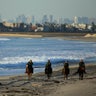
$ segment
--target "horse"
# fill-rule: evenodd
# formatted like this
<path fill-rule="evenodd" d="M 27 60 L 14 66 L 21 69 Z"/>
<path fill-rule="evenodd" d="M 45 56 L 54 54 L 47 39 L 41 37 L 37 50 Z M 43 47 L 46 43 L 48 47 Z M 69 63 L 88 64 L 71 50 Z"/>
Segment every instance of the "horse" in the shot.
<path fill-rule="evenodd" d="M 52 72 L 52 67 L 48 66 L 45 68 L 45 74 L 47 74 L 48 79 L 50 79 Z"/>
<path fill-rule="evenodd" d="M 84 66 L 80 66 L 77 71 L 76 73 L 79 73 L 79 79 L 82 80 L 83 80 L 84 73 L 87 73 L 85 71 L 85 67 Z"/>
<path fill-rule="evenodd" d="M 69 67 L 64 67 L 62 70 L 62 74 L 64 74 L 64 79 L 68 79 L 68 75 L 70 72 Z"/>
<path fill-rule="evenodd" d="M 33 73 L 33 65 L 32 67 L 33 63 L 31 59 L 26 65 L 26 69 L 25 73 L 29 74 L 28 75 L 28 80 L 30 80 Z"/>

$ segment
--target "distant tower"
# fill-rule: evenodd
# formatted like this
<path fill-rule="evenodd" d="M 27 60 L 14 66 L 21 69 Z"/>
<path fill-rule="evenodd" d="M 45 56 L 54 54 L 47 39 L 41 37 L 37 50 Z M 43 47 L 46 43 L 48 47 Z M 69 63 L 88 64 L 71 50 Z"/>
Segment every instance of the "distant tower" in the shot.
<path fill-rule="evenodd" d="M 0 14 L 0 22 L 2 22 L 2 19 Z"/>
<path fill-rule="evenodd" d="M 42 23 L 48 22 L 48 18 L 47 15 L 44 15 L 42 21 Z"/>
<path fill-rule="evenodd" d="M 21 15 L 16 18 L 16 22 L 20 23 L 24 22 L 22 23 L 26 23 L 26 19 L 25 15 Z"/>
<path fill-rule="evenodd" d="M 35 24 L 35 16 L 32 16 L 32 24 Z"/>
<path fill-rule="evenodd" d="M 50 15 L 49 18 L 49 22 L 52 23 L 53 23 L 53 15 Z"/>
<path fill-rule="evenodd" d="M 74 19 L 74 24 L 77 24 L 78 22 L 78 17 L 75 16 Z"/>
<path fill-rule="evenodd" d="M 63 24 L 63 18 L 59 18 L 59 22 L 57 23 L 62 24 Z"/>
<path fill-rule="evenodd" d="M 30 16 L 26 18 L 26 23 L 29 24 L 30 24 L 32 20 L 32 16 Z"/>

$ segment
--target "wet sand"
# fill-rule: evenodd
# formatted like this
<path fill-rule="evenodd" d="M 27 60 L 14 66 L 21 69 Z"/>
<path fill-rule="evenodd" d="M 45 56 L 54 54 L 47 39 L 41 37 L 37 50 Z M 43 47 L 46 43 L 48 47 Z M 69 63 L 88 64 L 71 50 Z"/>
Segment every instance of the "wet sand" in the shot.
<path fill-rule="evenodd" d="M 90 65 L 86 65 L 86 70 L 87 74 L 84 74 L 84 78 L 83 80 L 79 80 L 79 78 L 78 74 L 76 75 L 72 75 L 73 73 L 77 71 L 77 67 L 76 66 L 72 67 L 70 67 L 70 73 L 69 78 L 68 80 L 64 80 L 64 75 L 63 77 L 61 70 L 63 69 L 61 68 L 60 68 L 57 70 L 53 72 L 52 77 L 48 80 L 45 74 L 43 73 L 45 72 L 39 73 L 33 74 L 33 75 L 30 81 L 28 79 L 26 74 L 22 75 L 14 76 L 6 76 L 0 77 L 0 96 L 96 96 L 96 65 L 92 65 L 92 64 Z"/>

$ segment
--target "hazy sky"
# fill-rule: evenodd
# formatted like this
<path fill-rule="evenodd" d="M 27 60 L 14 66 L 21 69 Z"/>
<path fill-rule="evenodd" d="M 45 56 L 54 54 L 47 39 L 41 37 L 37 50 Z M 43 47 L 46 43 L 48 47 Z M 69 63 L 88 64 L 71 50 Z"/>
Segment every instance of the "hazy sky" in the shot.
<path fill-rule="evenodd" d="M 57 18 L 59 17 L 68 18 L 73 18 L 75 16 L 83 16 L 92 17 L 96 17 L 96 0 L 0 0 L 0 15 L 3 17 L 1 18 L 12 19 L 18 16 L 19 15 L 24 14 L 26 16 L 33 16 L 33 15 L 37 17 L 35 18 L 39 18 L 44 17 L 42 16 L 46 14 L 48 15 L 52 15 Z"/>

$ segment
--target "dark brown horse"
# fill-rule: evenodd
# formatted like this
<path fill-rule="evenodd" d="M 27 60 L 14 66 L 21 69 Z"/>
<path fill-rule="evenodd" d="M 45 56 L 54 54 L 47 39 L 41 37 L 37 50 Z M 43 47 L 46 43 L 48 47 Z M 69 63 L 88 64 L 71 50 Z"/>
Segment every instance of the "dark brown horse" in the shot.
<path fill-rule="evenodd" d="M 87 73 L 85 71 L 85 67 L 84 66 L 80 66 L 77 71 L 78 74 L 79 72 L 79 79 L 82 80 L 83 80 L 84 73 Z"/>
<path fill-rule="evenodd" d="M 62 70 L 62 74 L 64 74 L 64 79 L 68 79 L 68 74 L 70 73 L 69 66 L 68 62 L 65 62 L 64 67 Z"/>
<path fill-rule="evenodd" d="M 50 79 L 50 78 L 52 74 L 52 69 L 50 60 L 49 59 L 45 67 L 45 74 L 46 74 L 48 79 Z"/>
<path fill-rule="evenodd" d="M 83 80 L 84 73 L 86 73 L 85 68 L 85 64 L 83 60 L 81 58 L 81 61 L 79 63 L 79 67 L 76 73 L 79 73 L 79 79 L 82 80 Z"/>
<path fill-rule="evenodd" d="M 31 59 L 26 65 L 26 69 L 25 73 L 29 74 L 28 75 L 28 80 L 30 80 L 33 73 L 33 63 Z"/>

